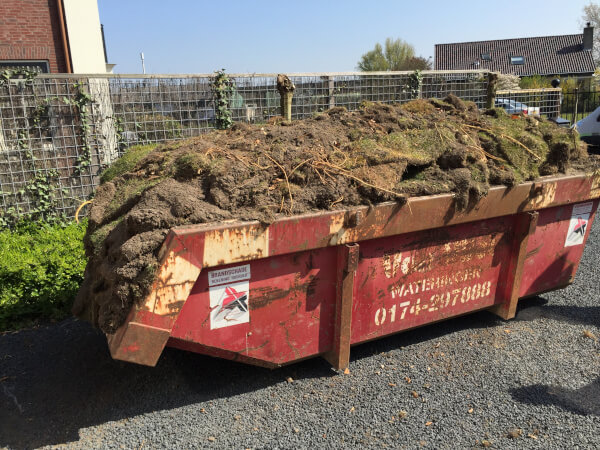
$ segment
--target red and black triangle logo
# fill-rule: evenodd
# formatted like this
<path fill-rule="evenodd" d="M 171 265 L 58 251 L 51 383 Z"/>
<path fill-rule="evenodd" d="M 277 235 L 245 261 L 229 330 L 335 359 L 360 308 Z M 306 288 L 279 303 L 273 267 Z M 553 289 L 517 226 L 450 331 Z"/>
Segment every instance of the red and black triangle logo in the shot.
<path fill-rule="evenodd" d="M 236 291 L 233 287 L 227 287 L 225 290 L 225 296 L 222 303 L 220 308 L 219 313 L 226 310 L 231 310 L 238 309 L 243 312 L 248 311 L 248 307 L 247 303 L 248 295 L 246 292 L 240 292 Z"/>

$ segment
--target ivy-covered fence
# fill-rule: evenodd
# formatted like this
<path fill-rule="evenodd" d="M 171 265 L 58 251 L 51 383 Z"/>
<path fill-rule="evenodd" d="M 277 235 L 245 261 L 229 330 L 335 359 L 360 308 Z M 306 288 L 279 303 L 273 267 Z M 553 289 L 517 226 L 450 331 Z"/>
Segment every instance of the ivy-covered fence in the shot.
<path fill-rule="evenodd" d="M 98 182 L 98 175 L 102 167 L 110 162 L 111 154 L 106 152 L 104 132 L 98 106 L 94 104 L 90 80 L 42 79 L 26 74 L 22 76 L 0 79 L 0 227 L 20 216 L 26 214 L 37 220 L 52 215 L 70 215 L 81 199 L 89 196 Z"/>
<path fill-rule="evenodd" d="M 215 128 L 224 128 L 237 121 L 264 122 L 280 114 L 280 96 L 276 86 L 277 74 L 253 74 L 229 75 L 222 70 L 210 75 L 78 75 L 36 74 L 27 70 L 0 71 L 0 227 L 8 225 L 24 215 L 42 219 L 57 216 L 71 217 L 78 206 L 92 195 L 102 171 L 131 145 L 160 142 L 195 136 Z M 343 73 L 318 73 L 289 75 L 295 87 L 292 105 L 292 119 L 305 118 L 335 106 L 357 109 L 363 101 L 399 103 L 417 98 L 444 97 L 451 93 L 484 107 L 488 93 L 488 74 L 481 71 L 449 72 L 428 71 L 423 72 Z"/>

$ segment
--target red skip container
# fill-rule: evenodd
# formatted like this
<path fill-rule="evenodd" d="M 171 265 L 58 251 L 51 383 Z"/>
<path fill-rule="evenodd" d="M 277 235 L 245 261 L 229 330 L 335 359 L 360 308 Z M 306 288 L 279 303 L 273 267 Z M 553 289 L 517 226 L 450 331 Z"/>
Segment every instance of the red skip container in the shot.
<path fill-rule="evenodd" d="M 518 299 L 563 287 L 573 282 L 600 197 L 600 173 L 549 177 L 511 187 L 492 187 L 487 196 L 466 211 L 456 211 L 452 194 L 413 198 L 405 205 L 390 203 L 281 218 L 266 228 L 257 222 L 225 222 L 173 228 L 162 245 L 153 289 L 145 301 L 131 311 L 125 324 L 115 334 L 107 336 L 113 358 L 153 366 L 166 346 L 268 367 L 276 367 L 322 354 L 336 369 L 348 367 L 350 346 L 463 314 L 488 309 L 506 320 L 514 317 Z"/>

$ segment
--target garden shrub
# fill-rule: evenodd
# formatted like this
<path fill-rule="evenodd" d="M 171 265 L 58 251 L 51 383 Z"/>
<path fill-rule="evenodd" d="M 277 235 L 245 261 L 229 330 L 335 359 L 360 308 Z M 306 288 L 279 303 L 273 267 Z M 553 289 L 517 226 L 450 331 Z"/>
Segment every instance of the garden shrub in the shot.
<path fill-rule="evenodd" d="M 22 222 L 13 229 L 0 230 L 0 331 L 16 329 L 39 320 L 59 320 L 69 316 L 72 302 L 83 278 L 86 261 L 82 239 L 86 229 L 86 223 L 48 224 L 37 222 Z"/>

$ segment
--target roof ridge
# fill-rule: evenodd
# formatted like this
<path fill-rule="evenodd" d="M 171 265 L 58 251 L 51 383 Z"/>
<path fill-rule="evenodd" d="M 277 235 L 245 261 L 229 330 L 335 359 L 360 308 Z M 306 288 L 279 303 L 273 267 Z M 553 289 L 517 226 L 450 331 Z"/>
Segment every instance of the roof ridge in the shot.
<path fill-rule="evenodd" d="M 449 43 L 435 44 L 435 46 L 446 45 L 471 44 L 491 42 L 513 41 L 520 40 L 530 40 L 543 38 L 566 37 L 579 36 L 583 37 L 583 33 L 574 33 L 576 34 L 558 35 L 542 36 L 528 37 L 516 38 L 496 39 L 473 41 L 457 42 Z"/>

